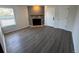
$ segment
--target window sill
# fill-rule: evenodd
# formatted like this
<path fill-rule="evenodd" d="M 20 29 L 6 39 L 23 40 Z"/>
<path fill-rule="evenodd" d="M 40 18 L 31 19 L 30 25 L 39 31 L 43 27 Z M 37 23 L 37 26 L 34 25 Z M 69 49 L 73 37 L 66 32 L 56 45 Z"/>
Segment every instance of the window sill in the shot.
<path fill-rule="evenodd" d="M 15 25 L 11 25 L 9 26 L 1 27 L 4 28 L 15 27 L 17 26 Z"/>

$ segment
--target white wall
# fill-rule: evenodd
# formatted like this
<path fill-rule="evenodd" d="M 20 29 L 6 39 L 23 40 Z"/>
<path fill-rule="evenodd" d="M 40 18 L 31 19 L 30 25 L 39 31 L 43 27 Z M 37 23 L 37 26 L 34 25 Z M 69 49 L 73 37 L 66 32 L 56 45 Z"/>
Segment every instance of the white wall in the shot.
<path fill-rule="evenodd" d="M 54 23 L 56 28 L 58 28 L 65 29 L 66 31 L 67 20 L 68 12 L 67 8 L 70 6 L 56 6 L 55 17 L 55 23 Z"/>
<path fill-rule="evenodd" d="M 75 20 L 73 30 L 72 32 L 73 36 L 73 40 L 74 44 L 75 52 L 78 52 L 79 54 L 79 5 L 78 7 L 76 17 L 74 20 Z"/>
<path fill-rule="evenodd" d="M 0 6 L 0 7 L 5 8 L 13 8 L 14 10 L 15 19 L 16 23 L 16 26 L 11 26 L 9 27 L 3 28 L 4 33 L 5 33 L 13 31 L 24 28 L 28 26 L 29 26 L 28 17 L 28 10 L 27 6 Z"/>
<path fill-rule="evenodd" d="M 76 13 L 76 6 L 57 6 L 56 9 L 57 7 L 55 17 L 56 17 L 55 22 L 56 25 L 54 26 L 57 28 L 59 28 L 67 30 L 72 32 L 73 26 L 74 21 Z"/>
<path fill-rule="evenodd" d="M 51 6 L 51 8 L 55 8 L 55 18 L 53 26 L 54 25 L 53 27 L 58 28 L 64 29 L 68 31 L 72 31 L 74 21 L 76 13 L 76 6 L 67 6 L 61 5 L 63 6 L 59 5 L 60 6 Z M 46 14 L 48 11 L 45 10 Z M 48 5 L 47 7 L 49 7 Z M 46 17 L 45 16 L 45 18 L 46 18 Z M 50 21 L 50 20 L 49 19 L 49 21 Z"/>
<path fill-rule="evenodd" d="M 68 18 L 67 24 L 69 25 L 66 26 L 67 30 L 72 31 L 73 29 L 74 24 L 75 20 L 74 20 L 76 16 L 77 7 L 75 6 L 70 6 L 70 8 L 68 8 L 68 13 L 69 11 L 68 15 L 67 20 Z"/>

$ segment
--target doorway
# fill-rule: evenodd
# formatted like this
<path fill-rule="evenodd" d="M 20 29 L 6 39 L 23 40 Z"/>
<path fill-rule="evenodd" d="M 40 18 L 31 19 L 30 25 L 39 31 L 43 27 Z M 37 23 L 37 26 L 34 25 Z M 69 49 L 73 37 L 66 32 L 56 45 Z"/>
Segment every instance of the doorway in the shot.
<path fill-rule="evenodd" d="M 54 23 L 55 13 L 55 7 L 49 6 L 45 6 L 45 25 L 49 26 L 54 27 Z"/>

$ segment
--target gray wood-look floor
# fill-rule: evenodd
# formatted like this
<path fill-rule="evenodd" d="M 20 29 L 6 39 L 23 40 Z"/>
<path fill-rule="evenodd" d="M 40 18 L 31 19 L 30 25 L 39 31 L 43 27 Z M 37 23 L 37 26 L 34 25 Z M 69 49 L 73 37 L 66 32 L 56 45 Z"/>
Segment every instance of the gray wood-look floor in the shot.
<path fill-rule="evenodd" d="M 74 48 L 72 39 L 72 35 L 71 32 L 60 29 L 55 28 L 47 26 L 43 26 L 45 27 L 31 27 L 24 29 L 13 32 L 5 35 L 6 40 L 7 52 L 12 53 L 69 53 L 74 52 Z"/>

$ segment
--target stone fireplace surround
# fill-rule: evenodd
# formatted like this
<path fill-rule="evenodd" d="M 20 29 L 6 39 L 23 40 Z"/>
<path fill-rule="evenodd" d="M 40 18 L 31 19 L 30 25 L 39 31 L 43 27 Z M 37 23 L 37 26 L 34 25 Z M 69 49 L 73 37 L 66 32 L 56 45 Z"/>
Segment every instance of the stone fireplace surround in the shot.
<path fill-rule="evenodd" d="M 39 25 L 34 25 L 38 27 L 38 26 L 42 26 L 44 23 L 44 19 L 43 15 L 32 15 L 30 16 L 31 20 L 31 24 L 33 25 L 30 26 L 34 26 L 33 23 L 33 19 L 38 19 L 36 20 L 41 19 L 41 24 Z"/>

